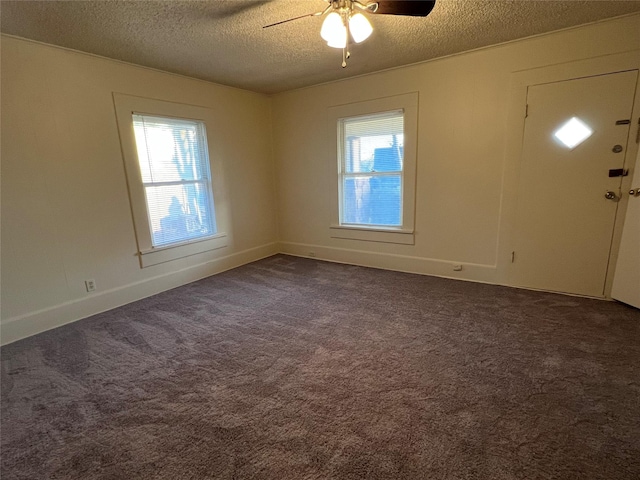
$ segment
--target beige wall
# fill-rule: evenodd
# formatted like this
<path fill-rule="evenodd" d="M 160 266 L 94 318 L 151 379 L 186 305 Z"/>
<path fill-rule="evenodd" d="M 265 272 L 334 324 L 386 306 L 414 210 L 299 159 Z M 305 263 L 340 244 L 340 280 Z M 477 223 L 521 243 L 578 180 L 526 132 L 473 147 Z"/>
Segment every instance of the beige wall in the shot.
<path fill-rule="evenodd" d="M 2 35 L 2 151 L 2 244 L 2 331 L 4 343 L 70 321 L 230 268 L 275 252 L 277 241 L 271 148 L 270 98 L 264 96 L 9 37 Z M 112 96 L 116 92 L 208 107 L 225 116 L 227 144 L 216 147 L 226 155 L 222 160 L 227 196 L 222 202 L 231 212 L 230 245 L 226 248 L 142 269 L 139 264 Z M 98 289 L 92 295 L 85 292 L 84 279 L 95 279 Z"/>
<path fill-rule="evenodd" d="M 515 98 L 521 92 L 514 87 L 515 78 L 521 79 L 523 71 L 535 72 L 543 67 L 561 65 L 558 78 L 577 76 L 584 70 L 581 60 L 592 59 L 589 68 L 594 72 L 610 63 L 615 72 L 614 54 L 633 51 L 624 58 L 640 67 L 640 16 L 635 15 L 380 73 L 280 94 L 274 97 L 273 108 L 275 158 L 277 163 L 277 186 L 281 251 L 352 263 L 496 283 L 508 283 L 505 239 L 510 228 L 513 185 L 506 182 L 519 158 L 509 153 L 508 140 L 513 133 L 521 139 L 525 99 Z M 327 116 L 328 107 L 410 92 L 419 92 L 418 142 L 415 234 L 415 245 L 400 245 L 331 238 L 329 232 L 331 217 L 333 183 L 337 181 L 335 151 L 329 140 Z M 512 113 L 514 100 L 521 103 L 517 120 Z M 453 272 L 454 262 L 464 265 L 461 272 Z"/>

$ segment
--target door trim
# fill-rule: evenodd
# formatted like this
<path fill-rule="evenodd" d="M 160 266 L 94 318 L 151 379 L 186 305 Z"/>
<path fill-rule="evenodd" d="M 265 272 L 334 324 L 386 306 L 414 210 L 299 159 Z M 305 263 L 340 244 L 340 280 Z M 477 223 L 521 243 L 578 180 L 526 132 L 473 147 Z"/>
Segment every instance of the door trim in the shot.
<path fill-rule="evenodd" d="M 514 286 L 511 264 L 511 253 L 514 248 L 518 193 L 524 134 L 527 94 L 528 88 L 532 86 L 635 70 L 640 72 L 640 49 L 634 51 L 526 70 L 512 73 L 510 88 L 503 167 L 502 188 L 497 256 L 498 283 Z M 604 292 L 605 298 L 610 298 L 611 289 L 626 210 L 629 196 L 623 196 L 617 210 Z M 635 142 L 636 135 L 635 128 L 638 124 L 640 113 L 640 81 L 637 81 L 632 112 L 631 129 L 626 148 L 626 163 L 624 168 L 630 169 L 628 176 L 622 179 L 622 192 L 629 188 L 632 175 L 632 160 L 636 158 L 638 146 Z"/>

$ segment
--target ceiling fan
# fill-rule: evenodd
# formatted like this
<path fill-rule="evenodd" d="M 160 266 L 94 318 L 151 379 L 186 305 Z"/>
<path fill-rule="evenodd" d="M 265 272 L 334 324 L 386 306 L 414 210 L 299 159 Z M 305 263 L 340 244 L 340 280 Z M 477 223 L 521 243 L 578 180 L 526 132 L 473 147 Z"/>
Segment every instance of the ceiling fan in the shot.
<path fill-rule="evenodd" d="M 349 46 L 349 37 L 356 43 L 360 43 L 368 38 L 374 29 L 363 13 L 426 17 L 434 8 L 436 0 L 391 0 L 379 1 L 357 0 L 326 0 L 329 4 L 324 10 L 299 16 L 264 26 L 263 28 L 267 28 L 308 17 L 321 16 L 326 16 L 322 26 L 320 34 L 330 47 L 339 48 L 343 50 L 342 68 L 346 67 L 346 60 L 350 57 Z"/>

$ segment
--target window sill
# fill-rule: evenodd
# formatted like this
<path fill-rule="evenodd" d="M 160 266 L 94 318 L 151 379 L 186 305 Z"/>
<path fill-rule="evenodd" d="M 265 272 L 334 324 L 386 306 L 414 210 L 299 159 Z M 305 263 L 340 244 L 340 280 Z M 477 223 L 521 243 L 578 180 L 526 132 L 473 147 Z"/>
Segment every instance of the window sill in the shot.
<path fill-rule="evenodd" d="M 141 267 L 143 268 L 167 262 L 181 258 L 225 247 L 228 245 L 227 233 L 219 233 L 214 236 L 203 239 L 181 244 L 169 245 L 139 252 Z"/>
<path fill-rule="evenodd" d="M 415 243 L 413 230 L 397 228 L 371 227 L 351 225 L 330 225 L 330 234 L 331 238 L 335 238 L 397 244 L 414 245 Z"/>

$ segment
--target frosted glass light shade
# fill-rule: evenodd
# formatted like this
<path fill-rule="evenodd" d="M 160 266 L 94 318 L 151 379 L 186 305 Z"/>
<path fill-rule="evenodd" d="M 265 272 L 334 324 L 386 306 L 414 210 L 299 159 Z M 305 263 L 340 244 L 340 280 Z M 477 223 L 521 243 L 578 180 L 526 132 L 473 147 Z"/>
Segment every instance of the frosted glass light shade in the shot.
<path fill-rule="evenodd" d="M 350 18 L 349 22 L 349 26 L 351 34 L 353 38 L 356 43 L 360 43 L 368 38 L 371 34 L 373 30 L 372 26 L 368 20 L 364 15 L 360 13 L 356 13 Z"/>
<path fill-rule="evenodd" d="M 331 12 L 324 20 L 321 30 L 321 36 L 327 43 L 330 47 L 339 48 L 343 48 L 346 46 L 347 36 L 347 30 L 340 15 L 335 12 Z"/>
<path fill-rule="evenodd" d="M 346 47 L 347 41 L 347 30 L 344 25 L 341 29 L 340 33 L 336 35 L 333 39 L 327 42 L 328 46 L 341 49 Z"/>

